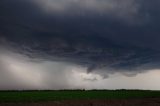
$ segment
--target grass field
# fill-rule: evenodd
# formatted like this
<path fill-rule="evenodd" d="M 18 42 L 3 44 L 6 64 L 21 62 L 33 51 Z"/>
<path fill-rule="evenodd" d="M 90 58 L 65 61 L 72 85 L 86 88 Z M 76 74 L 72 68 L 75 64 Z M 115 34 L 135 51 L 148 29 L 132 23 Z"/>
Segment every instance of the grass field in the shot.
<path fill-rule="evenodd" d="M 132 90 L 86 90 L 88 91 L 82 90 L 62 90 L 60 91 L 0 91 L 0 101 L 1 103 L 8 102 L 28 102 L 51 101 L 69 100 L 81 100 L 86 99 L 84 100 L 93 99 L 124 99 L 147 98 L 160 98 L 160 91 L 150 91 Z"/>

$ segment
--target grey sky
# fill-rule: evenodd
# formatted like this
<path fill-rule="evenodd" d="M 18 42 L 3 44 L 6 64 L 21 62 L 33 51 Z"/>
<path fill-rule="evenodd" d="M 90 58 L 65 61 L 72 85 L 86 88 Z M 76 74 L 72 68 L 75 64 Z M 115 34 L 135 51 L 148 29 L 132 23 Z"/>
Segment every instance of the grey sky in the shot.
<path fill-rule="evenodd" d="M 160 64 L 160 47 L 159 36 L 160 32 L 159 28 L 160 22 L 159 20 L 160 16 L 160 2 L 157 0 L 153 1 L 147 0 L 22 0 L 1 0 L 0 3 L 0 60 L 0 89 L 72 89 L 76 88 L 95 89 L 119 89 L 123 88 L 130 89 L 160 89 L 160 86 L 158 85 Z"/>

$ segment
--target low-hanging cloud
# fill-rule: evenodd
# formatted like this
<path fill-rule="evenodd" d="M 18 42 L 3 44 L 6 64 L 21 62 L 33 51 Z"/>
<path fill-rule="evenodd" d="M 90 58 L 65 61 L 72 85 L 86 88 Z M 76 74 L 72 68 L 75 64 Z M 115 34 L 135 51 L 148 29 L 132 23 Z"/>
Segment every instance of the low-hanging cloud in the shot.
<path fill-rule="evenodd" d="M 40 90 L 67 89 L 120 89 L 124 88 L 133 89 L 159 89 L 160 87 L 158 83 L 159 76 L 159 70 L 150 70 L 149 73 L 138 74 L 138 75 L 133 77 L 128 70 L 128 72 L 123 72 L 112 74 L 115 72 L 106 70 L 104 71 L 101 70 L 90 73 L 87 73 L 86 68 L 72 64 L 64 63 L 66 62 L 44 61 L 38 61 L 37 63 L 37 60 L 26 57 L 24 55 L 9 51 L 1 48 L 0 59 L 0 90 L 31 90 L 36 89 Z M 104 78 L 103 75 L 106 75 L 104 74 L 109 75 Z M 123 76 L 126 74 L 128 76 Z"/>
<path fill-rule="evenodd" d="M 61 88 L 70 88 L 70 83 L 73 88 L 82 88 L 91 82 L 98 82 L 100 78 L 102 80 L 108 79 L 111 74 L 120 73 L 128 77 L 132 77 L 141 73 L 148 72 L 148 70 L 160 69 L 160 52 L 159 33 L 160 35 L 159 27 L 160 23 L 159 20 L 160 16 L 159 14 L 160 8 L 158 7 L 160 4 L 158 1 L 153 2 L 152 4 L 150 0 L 124 0 L 65 0 L 23 0 L 25 1 L 17 0 L 0 0 L 1 13 L 0 20 L 0 68 L 1 73 L 0 76 L 4 80 L 0 80 L 0 83 L 6 87 L 6 88 L 12 86 L 13 88 L 18 86 L 22 88 L 25 86 L 33 88 L 42 88 L 47 89 L 54 88 L 56 89 Z M 67 80 L 72 78 L 81 83 L 84 81 L 83 85 L 75 85 L 71 84 L 72 80 Z M 30 84 L 28 79 L 36 81 Z M 130 24 L 131 21 L 139 24 Z M 11 81 L 11 84 L 3 83 Z M 45 88 L 43 84 L 47 84 L 47 88 Z M 22 77 L 25 73 L 28 76 Z M 12 85 L 12 81 L 17 84 Z M 79 77 L 81 79 L 77 79 L 75 76 Z"/>
<path fill-rule="evenodd" d="M 84 5 L 84 12 L 91 9 L 104 8 L 103 12 L 109 13 L 113 13 L 113 15 L 116 10 L 116 13 L 130 13 L 127 15 L 132 16 L 129 11 L 133 10 L 137 11 L 144 13 L 152 14 L 152 16 L 156 15 L 150 10 L 154 10 L 152 3 L 148 7 L 149 1 L 144 4 L 143 0 L 139 1 L 135 0 L 106 0 L 108 1 L 100 0 L 102 1 L 92 0 L 91 1 L 85 0 L 81 1 L 77 0 L 76 1 L 72 0 L 62 1 L 52 0 L 42 1 L 44 0 L 36 1 L 22 1 L 18 0 L 10 1 L 6 1 L 2 0 L 1 3 L 3 9 L 4 11 L 0 20 L 1 24 L 2 23 L 0 31 L 0 42 L 4 47 L 9 46 L 15 51 L 26 55 L 32 58 L 39 58 L 48 60 L 59 61 L 66 61 L 70 63 L 73 63 L 87 67 L 89 73 L 95 69 L 101 69 L 106 68 L 110 70 L 139 70 L 139 68 L 143 70 L 154 68 L 159 68 L 159 51 L 158 44 L 159 46 L 158 39 L 159 30 L 157 29 L 158 21 L 154 22 L 155 17 L 149 18 L 151 19 L 150 23 L 141 25 L 132 26 L 126 24 L 120 23 L 115 18 L 109 19 L 105 16 L 101 17 L 94 15 L 94 17 L 90 17 L 91 13 L 87 15 L 82 18 L 78 18 L 81 16 L 68 16 L 65 11 L 72 7 L 72 3 L 76 4 L 75 8 L 79 8 L 81 9 Z M 41 3 L 45 5 L 52 5 L 54 6 L 45 6 L 51 9 L 51 7 L 56 8 L 54 5 L 64 8 L 64 12 L 65 18 L 61 16 L 45 14 L 42 10 L 37 7 L 34 2 Z M 4 10 L 8 5 L 10 7 L 6 10 Z M 147 43 L 149 42 L 153 42 L 154 39 L 154 43 Z M 111 16 L 114 17 L 119 17 L 117 16 Z M 72 9 L 73 11 L 76 9 Z M 20 10 L 24 12 L 18 11 Z"/>

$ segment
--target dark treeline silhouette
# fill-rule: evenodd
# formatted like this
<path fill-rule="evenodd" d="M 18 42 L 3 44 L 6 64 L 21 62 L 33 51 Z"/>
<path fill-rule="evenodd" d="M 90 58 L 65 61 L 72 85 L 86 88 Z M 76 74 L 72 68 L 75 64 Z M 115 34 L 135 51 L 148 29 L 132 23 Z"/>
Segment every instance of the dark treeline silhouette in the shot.
<path fill-rule="evenodd" d="M 46 91 L 44 92 L 48 91 L 46 92 L 55 91 L 160 91 L 160 90 L 148 90 L 134 89 L 117 89 L 113 90 L 109 89 L 92 89 L 88 90 L 84 89 L 60 89 L 58 90 L 0 90 L 0 92 L 33 92 L 34 91 L 39 92 Z"/>

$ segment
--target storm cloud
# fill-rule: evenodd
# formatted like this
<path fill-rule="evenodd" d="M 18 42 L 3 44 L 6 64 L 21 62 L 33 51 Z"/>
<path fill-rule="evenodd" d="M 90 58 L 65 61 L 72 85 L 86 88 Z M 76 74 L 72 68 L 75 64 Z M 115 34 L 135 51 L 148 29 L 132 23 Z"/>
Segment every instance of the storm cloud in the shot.
<path fill-rule="evenodd" d="M 3 73 L 4 81 L 0 82 L 8 82 L 5 76 L 12 73 L 5 73 L 8 72 L 13 68 L 6 67 L 15 62 L 16 66 L 32 67 L 29 72 L 22 68 L 14 70 L 23 70 L 22 74 L 28 73 L 28 79 L 34 72 L 36 76 L 39 72 L 42 76 L 35 84 L 31 85 L 24 84 L 25 86 L 33 88 L 33 85 L 40 83 L 42 85 L 41 79 L 47 79 L 43 81 L 52 87 L 45 88 L 42 89 L 49 89 L 53 88 L 57 89 L 62 88 L 70 88 L 70 84 L 67 79 L 73 78 L 74 71 L 72 69 L 79 67 L 80 71 L 86 73 L 82 79 L 87 82 L 95 82 L 99 79 L 109 78 L 109 74 L 118 73 L 131 77 L 141 73 L 147 72 L 150 70 L 155 70 L 160 68 L 160 47 L 159 36 L 160 32 L 159 28 L 160 22 L 159 20 L 160 16 L 160 2 L 156 0 L 152 2 L 149 0 L 22 0 L 1 0 L 0 3 L 0 56 L 0 78 Z M 11 75 L 10 79 L 16 79 L 12 81 L 19 80 Z M 63 80 L 56 76 L 64 75 Z M 54 87 L 51 83 L 55 80 L 59 80 L 54 82 Z M 38 84 L 35 88 L 41 88 Z M 23 65 L 18 62 L 22 60 Z M 39 71 L 31 71 L 33 70 L 41 70 Z M 73 88 L 78 87 L 74 85 Z M 9 57 L 8 61 L 6 57 Z M 19 59 L 15 59 L 16 56 Z"/>
<path fill-rule="evenodd" d="M 45 11 L 51 14 L 55 14 L 56 13 L 61 14 L 78 15 L 85 15 L 89 13 L 93 14 L 95 13 L 99 15 L 108 15 L 108 16 L 112 15 L 119 18 L 125 19 L 129 18 L 128 19 L 135 17 L 139 14 L 139 1 L 135 0 L 66 0 L 68 1 L 64 0 L 35 0 L 35 4 L 36 3 Z"/>

